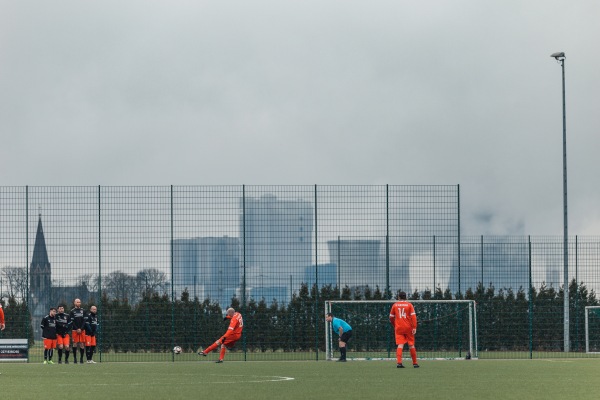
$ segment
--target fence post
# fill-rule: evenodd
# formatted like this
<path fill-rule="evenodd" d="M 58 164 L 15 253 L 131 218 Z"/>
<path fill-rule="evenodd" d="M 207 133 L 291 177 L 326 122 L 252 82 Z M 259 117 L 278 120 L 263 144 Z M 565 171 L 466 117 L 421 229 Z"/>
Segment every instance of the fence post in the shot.
<path fill-rule="evenodd" d="M 481 235 L 481 246 L 480 250 L 481 258 L 481 283 L 482 287 L 486 287 L 484 285 L 484 244 L 483 235 Z"/>
<path fill-rule="evenodd" d="M 242 315 L 245 315 L 246 305 L 246 222 L 245 193 L 245 183 L 242 187 L 242 259 L 242 270 L 243 268 L 242 286 L 241 284 L 242 292 L 241 294 L 242 300 L 241 306 L 242 310 Z M 242 346 L 244 354 L 244 361 L 246 361 L 247 355 L 246 338 L 246 334 L 243 334 L 243 342 Z"/>
<path fill-rule="evenodd" d="M 103 309 L 102 298 L 101 273 L 102 275 L 101 250 L 101 187 L 102 186 L 98 185 L 98 293 L 99 297 L 98 301 L 99 305 L 98 312 L 98 320 L 102 325 L 102 315 Z M 103 350 L 102 346 L 103 340 L 103 329 L 100 329 L 99 334 L 99 341 L 98 346 L 99 352 L 100 362 L 102 362 L 102 358 Z"/>
<path fill-rule="evenodd" d="M 576 234 L 575 239 L 575 297 L 575 338 L 575 351 L 579 351 L 579 321 L 578 302 L 579 292 L 578 287 L 579 289 L 578 282 L 579 282 L 578 277 L 578 237 Z"/>
<path fill-rule="evenodd" d="M 340 254 L 340 246 L 341 244 L 340 237 L 338 234 L 337 241 L 337 275 L 338 273 L 337 280 L 337 285 L 339 293 L 339 298 L 341 299 L 342 297 L 341 282 L 340 274 L 341 276 Z"/>
<path fill-rule="evenodd" d="M 433 284 L 432 293 L 435 298 L 436 282 L 436 235 L 433 235 Z"/>
<path fill-rule="evenodd" d="M 390 283 L 389 272 L 389 216 L 389 184 L 386 184 L 386 285 L 385 298 L 391 299 Z M 339 243 L 338 245 L 338 252 L 339 250 Z"/>
<path fill-rule="evenodd" d="M 29 307 L 30 301 L 30 288 L 29 263 L 28 259 L 29 253 L 29 235 L 28 231 L 29 225 L 29 187 L 27 184 L 25 187 L 25 234 L 26 238 L 25 261 L 26 277 L 27 281 L 26 288 L 26 300 L 25 298 L 26 305 L 25 310 L 26 308 L 27 314 L 31 316 L 31 311 Z M 29 338 L 31 323 L 26 323 L 26 337 Z M 29 355 L 28 357 L 28 363 L 29 361 Z"/>
<path fill-rule="evenodd" d="M 460 218 L 460 186 L 461 185 L 457 184 L 457 236 L 458 258 L 458 293 L 461 294 L 461 241 Z"/>
<path fill-rule="evenodd" d="M 175 308 L 174 285 L 174 269 L 173 250 L 174 230 L 173 197 L 173 184 L 170 187 L 170 250 L 171 284 L 171 316 L 172 320 L 171 327 L 171 350 L 172 350 L 175 344 Z M 173 351 L 171 351 L 172 361 L 175 362 L 175 355 Z"/>
<path fill-rule="evenodd" d="M 319 332 L 319 324 L 320 318 L 318 305 L 319 301 L 318 273 L 318 216 L 317 209 L 318 211 L 317 202 L 317 186 L 315 183 L 314 188 L 314 210 L 315 242 L 315 306 L 314 304 L 315 312 L 315 345 L 316 359 L 318 362 L 319 358 L 318 338 Z"/>
<path fill-rule="evenodd" d="M 528 235 L 528 255 L 529 289 L 529 333 L 529 358 L 532 359 L 533 345 L 533 297 L 532 274 L 532 268 L 531 245 L 531 239 Z"/>

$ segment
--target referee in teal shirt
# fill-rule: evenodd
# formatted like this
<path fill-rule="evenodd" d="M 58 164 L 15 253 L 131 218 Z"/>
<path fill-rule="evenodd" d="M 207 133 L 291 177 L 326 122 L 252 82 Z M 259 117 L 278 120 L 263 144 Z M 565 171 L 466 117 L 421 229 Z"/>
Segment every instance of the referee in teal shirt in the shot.
<path fill-rule="evenodd" d="M 346 362 L 346 345 L 351 337 L 352 335 L 352 327 L 348 323 L 343 320 L 339 318 L 334 317 L 332 313 L 327 313 L 326 317 L 326 321 L 332 324 L 333 331 L 339 334 L 339 346 L 341 357 L 336 361 L 342 362 Z"/>

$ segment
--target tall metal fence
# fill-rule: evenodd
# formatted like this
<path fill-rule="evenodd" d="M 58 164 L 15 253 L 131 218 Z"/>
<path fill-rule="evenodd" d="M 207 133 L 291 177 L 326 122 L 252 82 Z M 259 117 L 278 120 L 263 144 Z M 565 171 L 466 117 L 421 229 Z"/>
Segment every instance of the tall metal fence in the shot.
<path fill-rule="evenodd" d="M 100 321 L 99 349 L 102 360 L 193 360 L 197 348 L 208 346 L 225 331 L 221 315 L 230 305 L 244 313 L 244 337 L 228 358 L 244 360 L 279 359 L 319 359 L 324 347 L 323 302 L 330 299 L 390 299 L 401 289 L 420 299 L 472 298 L 478 301 L 480 356 L 536 357 L 552 351 L 557 357 L 562 354 L 562 266 L 563 244 L 561 237 L 462 236 L 460 232 L 460 192 L 458 186 L 313 186 L 292 186 L 0 187 L 0 291 L 7 315 L 7 327 L 2 337 L 28 337 L 32 343 L 31 360 L 39 356 L 39 323 L 50 307 L 65 304 L 68 310 L 76 297 L 82 299 L 85 306 L 98 305 Z M 597 304 L 595 293 L 599 288 L 600 239 L 574 236 L 569 239 L 569 273 L 574 285 L 570 293 L 572 355 L 582 356 L 585 349 L 584 306 Z M 176 357 L 171 351 L 175 344 L 184 347 L 184 354 Z"/>

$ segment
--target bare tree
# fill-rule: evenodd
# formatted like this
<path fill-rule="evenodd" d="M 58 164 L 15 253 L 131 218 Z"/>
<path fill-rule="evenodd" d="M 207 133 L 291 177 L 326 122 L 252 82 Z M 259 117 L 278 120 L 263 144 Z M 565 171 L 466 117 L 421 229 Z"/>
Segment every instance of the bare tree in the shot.
<path fill-rule="evenodd" d="M 27 271 L 26 267 L 17 267 L 7 266 L 2 269 L 2 289 L 6 292 L 1 294 L 21 300 L 25 299 L 27 295 L 28 284 Z"/>
<path fill-rule="evenodd" d="M 138 272 L 136 278 L 137 283 L 138 287 L 142 294 L 150 295 L 156 293 L 160 294 L 164 290 L 166 286 L 167 278 L 165 273 L 155 268 L 151 268 L 149 269 L 144 269 Z"/>
<path fill-rule="evenodd" d="M 78 277 L 77 281 L 78 285 L 85 287 L 89 292 L 97 292 L 98 290 L 99 284 L 98 275 L 89 273 L 90 274 L 84 274 Z"/>
<path fill-rule="evenodd" d="M 103 286 L 108 297 L 122 300 L 126 299 L 132 303 L 136 302 L 138 297 L 136 288 L 137 284 L 136 278 L 121 271 L 115 271 L 108 274 L 103 280 Z"/>

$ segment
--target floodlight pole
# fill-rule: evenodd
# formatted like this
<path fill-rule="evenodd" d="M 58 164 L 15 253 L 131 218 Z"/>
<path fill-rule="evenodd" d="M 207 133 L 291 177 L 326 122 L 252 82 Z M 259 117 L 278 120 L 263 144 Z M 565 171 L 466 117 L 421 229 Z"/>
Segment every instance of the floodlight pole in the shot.
<path fill-rule="evenodd" d="M 568 266 L 568 230 L 567 185 L 567 165 L 566 142 L 566 113 L 565 90 L 565 61 L 566 57 L 564 52 L 559 52 L 551 55 L 554 58 L 561 64 L 562 72 L 562 104 L 563 126 L 563 203 L 564 231 L 563 235 L 564 277 L 564 288 L 563 292 L 564 296 L 564 352 L 570 352 L 569 311 L 569 289 Z"/>

